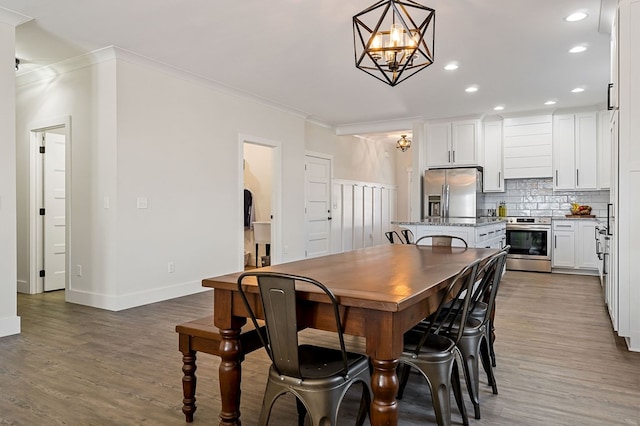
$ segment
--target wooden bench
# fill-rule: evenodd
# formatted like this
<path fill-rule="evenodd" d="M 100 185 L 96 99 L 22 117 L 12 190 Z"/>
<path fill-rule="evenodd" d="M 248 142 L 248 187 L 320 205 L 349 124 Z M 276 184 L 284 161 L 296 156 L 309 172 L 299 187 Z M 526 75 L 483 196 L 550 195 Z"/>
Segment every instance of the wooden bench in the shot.
<path fill-rule="evenodd" d="M 214 325 L 213 316 L 209 316 L 175 326 L 179 337 L 179 349 L 183 356 L 183 365 L 182 370 L 184 374 L 182 379 L 183 387 L 183 406 L 182 410 L 185 415 L 186 422 L 192 422 L 194 414 L 197 408 L 195 404 L 195 396 L 197 380 L 195 373 L 196 369 L 196 352 L 202 352 L 214 355 L 220 356 L 220 346 L 222 339 L 217 327 Z M 263 346 L 257 331 L 250 321 L 241 329 L 240 340 L 241 359 L 247 354 Z"/>

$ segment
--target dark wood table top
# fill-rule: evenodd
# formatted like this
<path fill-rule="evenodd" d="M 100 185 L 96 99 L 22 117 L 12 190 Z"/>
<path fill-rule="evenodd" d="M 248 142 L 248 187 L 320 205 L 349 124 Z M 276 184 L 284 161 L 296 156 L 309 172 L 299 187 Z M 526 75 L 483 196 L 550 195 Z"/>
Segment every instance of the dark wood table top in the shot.
<path fill-rule="evenodd" d="M 388 244 L 332 255 L 307 259 L 261 268 L 260 271 L 270 271 L 307 276 L 321 282 L 333 291 L 342 306 L 354 306 L 383 311 L 397 312 L 421 299 L 429 296 L 433 288 L 455 276 L 460 269 L 476 260 L 486 258 L 497 251 L 493 249 L 472 249 L 392 244 Z M 236 282 L 240 272 L 202 280 L 202 286 L 236 291 Z"/>

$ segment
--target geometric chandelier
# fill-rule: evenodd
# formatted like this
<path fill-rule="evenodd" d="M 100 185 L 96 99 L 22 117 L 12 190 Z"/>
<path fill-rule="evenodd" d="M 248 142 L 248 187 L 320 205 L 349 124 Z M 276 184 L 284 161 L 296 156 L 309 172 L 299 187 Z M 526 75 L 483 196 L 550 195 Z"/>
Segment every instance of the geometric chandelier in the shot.
<path fill-rule="evenodd" d="M 355 59 L 356 67 L 389 85 L 394 86 L 432 64 L 434 60 L 435 10 L 417 3 L 411 0 L 381 0 L 357 14 L 353 18 L 353 24 Z"/>
<path fill-rule="evenodd" d="M 405 137 L 408 135 L 401 135 L 401 137 L 396 143 L 396 148 L 403 152 L 405 152 L 410 148 L 411 144 L 411 140 L 410 140 Z"/>

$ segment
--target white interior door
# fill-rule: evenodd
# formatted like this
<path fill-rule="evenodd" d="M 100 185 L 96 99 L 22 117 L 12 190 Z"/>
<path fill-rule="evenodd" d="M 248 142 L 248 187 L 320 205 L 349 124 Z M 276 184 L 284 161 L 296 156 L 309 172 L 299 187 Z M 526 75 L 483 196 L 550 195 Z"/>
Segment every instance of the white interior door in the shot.
<path fill-rule="evenodd" d="M 305 204 L 306 230 L 306 257 L 313 257 L 326 255 L 330 254 L 331 216 L 331 159 L 307 155 L 305 162 L 305 174 L 306 200 Z"/>
<path fill-rule="evenodd" d="M 43 142 L 45 150 L 43 157 L 43 206 L 45 210 L 44 221 L 44 237 L 43 241 L 44 261 L 44 291 L 65 289 L 66 259 L 65 204 L 65 136 L 46 132 Z"/>

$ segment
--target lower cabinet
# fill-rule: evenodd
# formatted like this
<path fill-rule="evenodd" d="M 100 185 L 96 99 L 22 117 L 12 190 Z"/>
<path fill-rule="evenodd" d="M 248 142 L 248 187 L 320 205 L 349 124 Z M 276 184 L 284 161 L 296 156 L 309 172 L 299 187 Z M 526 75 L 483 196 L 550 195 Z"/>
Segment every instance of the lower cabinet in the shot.
<path fill-rule="evenodd" d="M 414 234 L 415 240 L 424 236 L 433 235 L 447 235 L 460 237 L 466 241 L 469 247 L 480 248 L 503 248 L 506 241 L 506 222 L 499 222 L 490 224 L 478 225 L 426 225 L 414 223 L 399 223 L 399 227 L 409 229 Z M 455 246 L 463 245 L 458 241 L 454 240 L 452 244 Z"/>
<path fill-rule="evenodd" d="M 595 227 L 598 221 L 594 219 L 575 219 L 573 220 L 553 220 L 552 268 L 556 270 L 553 272 L 568 272 L 598 274 L 598 264 L 596 250 Z"/>

